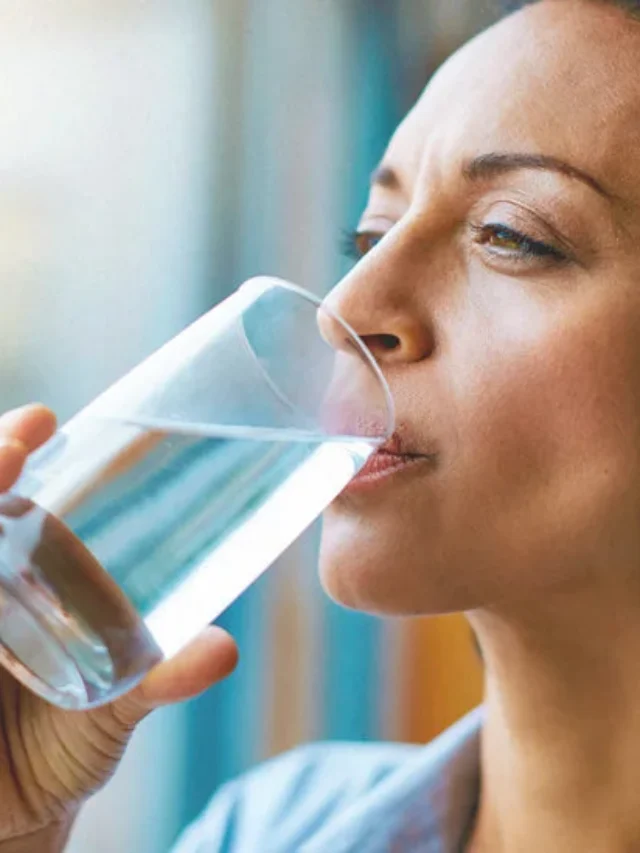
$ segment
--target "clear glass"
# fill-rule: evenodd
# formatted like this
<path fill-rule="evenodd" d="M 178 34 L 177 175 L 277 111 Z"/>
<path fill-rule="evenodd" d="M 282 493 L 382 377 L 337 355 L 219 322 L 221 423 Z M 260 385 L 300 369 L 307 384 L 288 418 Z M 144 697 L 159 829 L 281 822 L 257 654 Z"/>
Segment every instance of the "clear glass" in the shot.
<path fill-rule="evenodd" d="M 277 279 L 254 278 L 124 377 L 65 425 L 30 461 L 13 491 L 0 497 L 0 660 L 27 687 L 57 705 L 78 710 L 103 703 L 130 689 L 158 662 L 176 652 L 228 606 L 319 516 L 393 430 L 393 409 L 388 387 L 368 350 L 349 327 L 311 294 Z"/>

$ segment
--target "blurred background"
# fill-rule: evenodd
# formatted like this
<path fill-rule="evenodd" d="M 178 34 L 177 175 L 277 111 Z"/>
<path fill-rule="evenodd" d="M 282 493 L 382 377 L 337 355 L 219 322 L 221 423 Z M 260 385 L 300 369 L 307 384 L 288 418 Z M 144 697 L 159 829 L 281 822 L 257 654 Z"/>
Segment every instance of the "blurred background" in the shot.
<path fill-rule="evenodd" d="M 488 5 L 472 0 L 24 0 L 0 3 L 0 348 L 0 409 L 42 399 L 66 419 L 112 381 L 252 274 L 269 273 L 287 278 L 322 294 L 349 268 L 340 254 L 341 230 L 354 227 L 365 199 L 368 179 L 394 127 L 443 58 L 493 17 Z M 156 714 L 141 727 L 118 775 L 82 814 L 69 849 L 74 853 L 166 853 L 182 828 L 196 816 L 219 784 L 268 756 L 313 739 L 384 739 L 426 741 L 480 700 L 480 674 L 467 627 L 459 618 L 384 622 L 341 609 L 323 596 L 315 576 L 316 529 L 297 543 L 220 621 L 238 638 L 243 662 L 234 676 L 193 703 Z"/>

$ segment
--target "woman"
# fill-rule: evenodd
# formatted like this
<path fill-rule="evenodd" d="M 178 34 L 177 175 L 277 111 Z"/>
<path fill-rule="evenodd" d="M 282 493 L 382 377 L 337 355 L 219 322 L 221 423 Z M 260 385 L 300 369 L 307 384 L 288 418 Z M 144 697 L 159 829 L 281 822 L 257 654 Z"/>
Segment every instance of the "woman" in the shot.
<path fill-rule="evenodd" d="M 186 834 L 177 851 L 436 851 L 476 853 L 629 853 L 640 849 L 640 104 L 637 76 L 640 26 L 619 1 L 543 0 L 514 14 L 474 40 L 444 65 L 395 135 L 375 179 L 355 242 L 362 259 L 329 299 L 367 341 L 382 365 L 397 402 L 399 434 L 326 513 L 320 569 L 327 592 L 348 606 L 386 614 L 465 612 L 478 638 L 486 668 L 485 705 L 428 747 L 311 747 L 273 761 L 218 793 L 205 819 Z M 237 656 L 232 639 L 213 628 L 177 658 L 162 665 L 130 696 L 87 715 L 69 714 L 49 707 L 1 674 L 0 853 L 60 852 L 78 807 L 110 775 L 135 723 L 155 706 L 191 696 L 232 670 Z M 0 488 L 9 488 L 29 452 L 52 432 L 52 417 L 45 409 L 32 407 L 4 417 Z"/>

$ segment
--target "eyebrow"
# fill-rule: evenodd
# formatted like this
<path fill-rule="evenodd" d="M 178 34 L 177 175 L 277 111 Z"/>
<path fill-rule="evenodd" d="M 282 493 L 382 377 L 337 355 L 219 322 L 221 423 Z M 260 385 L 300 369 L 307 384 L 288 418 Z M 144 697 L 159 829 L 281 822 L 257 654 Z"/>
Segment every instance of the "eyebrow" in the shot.
<path fill-rule="evenodd" d="M 592 176 L 580 169 L 562 160 L 552 156 L 526 153 L 499 153 L 495 152 L 478 156 L 463 166 L 463 175 L 470 181 L 485 179 L 522 169 L 553 171 L 558 172 L 574 179 L 582 181 L 604 197 L 611 199 L 612 195 Z"/>
<path fill-rule="evenodd" d="M 401 188 L 401 182 L 396 172 L 389 166 L 382 162 L 373 172 L 370 179 L 371 186 L 378 186 L 389 189 L 398 190 Z"/>

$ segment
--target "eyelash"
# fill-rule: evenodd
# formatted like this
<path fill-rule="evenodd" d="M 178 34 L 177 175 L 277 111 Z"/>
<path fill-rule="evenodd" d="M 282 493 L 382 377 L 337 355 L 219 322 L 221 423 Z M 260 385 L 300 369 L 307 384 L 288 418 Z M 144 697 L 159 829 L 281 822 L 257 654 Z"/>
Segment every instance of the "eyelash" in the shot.
<path fill-rule="evenodd" d="M 476 240 L 479 245 L 486 245 L 497 250 L 496 254 L 501 254 L 505 256 L 515 256 L 523 260 L 533 260 L 545 258 L 558 262 L 565 262 L 569 259 L 562 251 L 551 245 L 534 239 L 501 223 L 491 223 L 480 226 L 471 226 Z M 507 249 L 491 243 L 492 239 L 502 240 L 516 244 L 518 249 Z"/>
<path fill-rule="evenodd" d="M 526 261 L 546 258 L 559 263 L 565 262 L 569 259 L 562 251 L 551 245 L 534 239 L 523 233 L 500 223 L 490 223 L 480 226 L 471 226 L 477 244 L 487 245 L 491 248 L 497 249 L 496 254 L 514 257 Z M 344 256 L 356 261 L 360 260 L 372 249 L 373 245 L 366 249 L 362 247 L 362 241 L 373 240 L 375 246 L 385 235 L 355 230 L 347 230 L 342 233 L 341 240 L 341 249 Z M 517 249 L 505 249 L 490 243 L 494 239 L 503 240 L 517 244 Z"/>
<path fill-rule="evenodd" d="M 346 230 L 342 232 L 340 241 L 341 247 L 341 252 L 345 257 L 355 261 L 360 261 L 373 247 L 372 245 L 366 250 L 362 249 L 361 242 L 368 239 L 376 241 L 376 245 L 382 239 L 384 235 L 371 232 L 352 230 Z"/>

